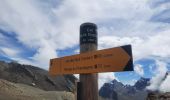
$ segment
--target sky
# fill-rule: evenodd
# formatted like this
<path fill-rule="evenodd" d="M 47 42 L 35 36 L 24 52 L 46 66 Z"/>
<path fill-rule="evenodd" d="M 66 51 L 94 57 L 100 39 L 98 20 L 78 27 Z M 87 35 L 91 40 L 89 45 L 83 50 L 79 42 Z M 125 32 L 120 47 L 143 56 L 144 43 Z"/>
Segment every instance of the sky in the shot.
<path fill-rule="evenodd" d="M 95 23 L 98 27 L 98 50 L 120 46 L 128 44 L 132 44 L 132 48 L 134 63 L 134 72 L 117 72 L 105 73 L 99 74 L 99 87 L 101 87 L 103 83 L 116 79 L 121 82 L 132 85 L 141 77 L 150 78 L 152 79 L 153 86 L 149 87 L 151 88 L 155 87 L 154 83 L 158 81 L 154 78 L 162 75 L 159 73 L 164 73 L 170 70 L 170 4 L 170 0 L 11 0 L 0 0 L 0 60 L 11 61 L 16 61 L 22 64 L 29 64 L 37 66 L 44 69 L 48 70 L 49 66 L 49 59 L 72 55 L 75 54 L 79 54 L 79 28 L 82 23 L 86 22 L 90 22 Z M 169 82 L 167 79 L 164 83 Z M 160 89 L 164 89 L 163 85 Z M 164 66 L 162 71 L 162 66 Z"/>

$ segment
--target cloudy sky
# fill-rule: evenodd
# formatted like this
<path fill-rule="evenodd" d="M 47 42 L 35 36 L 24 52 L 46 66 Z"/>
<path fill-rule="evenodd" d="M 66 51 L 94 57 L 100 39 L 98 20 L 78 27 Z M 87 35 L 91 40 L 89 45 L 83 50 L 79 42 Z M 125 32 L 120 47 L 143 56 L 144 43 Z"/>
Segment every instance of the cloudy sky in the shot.
<path fill-rule="evenodd" d="M 97 24 L 98 28 L 98 42 L 99 44 L 98 49 L 109 48 L 127 44 L 131 44 L 132 45 L 134 61 L 134 72 L 121 72 L 100 74 L 100 78 L 99 82 L 101 87 L 101 83 L 107 82 L 113 79 L 117 79 L 125 84 L 133 84 L 141 77 L 154 78 L 158 76 L 160 77 L 159 73 L 165 72 L 170 70 L 170 0 L 0 0 L 0 59 L 3 60 L 9 61 L 13 60 L 23 64 L 31 64 L 42 68 L 48 70 L 49 66 L 49 58 L 62 57 L 68 55 L 79 54 L 79 27 L 81 23 L 88 22 L 92 22 Z M 161 70 L 163 65 L 163 70 Z"/>

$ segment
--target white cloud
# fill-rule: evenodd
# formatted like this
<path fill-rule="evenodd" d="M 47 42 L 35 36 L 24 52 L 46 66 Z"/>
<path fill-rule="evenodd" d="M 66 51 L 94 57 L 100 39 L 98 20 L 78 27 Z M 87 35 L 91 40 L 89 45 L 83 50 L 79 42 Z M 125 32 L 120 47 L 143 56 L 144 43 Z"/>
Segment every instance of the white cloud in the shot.
<path fill-rule="evenodd" d="M 103 85 L 105 83 L 110 82 L 115 79 L 116 79 L 116 78 L 113 72 L 108 72 L 110 73 L 99 73 L 99 77 L 98 84 L 99 90 Z"/>
<path fill-rule="evenodd" d="M 10 57 L 13 57 L 18 55 L 19 51 L 19 50 L 12 48 L 1 47 L 1 51 L 6 55 Z"/>
<path fill-rule="evenodd" d="M 148 90 L 157 91 L 155 90 L 160 90 L 160 87 L 162 83 L 164 78 L 165 78 L 165 75 L 167 71 L 167 67 L 166 63 L 165 63 L 161 61 L 156 61 L 156 66 L 157 66 L 155 75 L 153 76 L 150 82 L 151 83 L 150 86 L 147 87 Z"/>
<path fill-rule="evenodd" d="M 40 64 L 45 64 L 42 66 L 46 66 L 47 64 L 41 62 L 47 62 L 51 56 L 50 54 L 48 56 L 47 53 L 52 53 L 52 54 L 54 54 L 53 52 L 56 50 L 56 46 L 58 48 L 65 48 L 65 45 L 70 45 L 67 43 L 71 43 L 70 39 L 65 39 L 68 41 L 70 41 L 65 44 L 59 45 L 62 43 L 61 39 L 56 36 L 58 36 L 62 38 L 63 39 L 60 34 L 54 34 L 57 32 L 54 26 L 56 25 L 51 23 L 50 24 L 50 19 L 38 8 L 36 7 L 39 6 L 34 3 L 36 2 L 23 0 L 17 1 L 13 0 L 15 1 L 1 1 L 2 8 L 0 11 L 0 12 L 2 16 L 0 18 L 1 25 L 3 24 L 7 24 L 5 25 L 9 27 L 7 28 L 10 29 L 16 32 L 18 40 L 22 43 L 29 47 L 37 48 L 37 53 L 35 54 L 33 59 L 39 60 Z M 45 44 L 41 41 L 46 41 L 47 43 Z M 43 50 L 45 47 L 47 51 Z M 46 56 L 41 56 L 45 54 L 46 52 Z M 48 50 L 49 45 L 51 46 Z M 52 55 L 55 56 L 56 58 L 56 55 Z M 58 43 L 55 42 L 60 42 Z M 57 45 L 52 45 L 55 44 Z M 52 43 L 51 41 L 52 39 Z"/>
<path fill-rule="evenodd" d="M 43 45 L 44 43 L 44 45 L 38 49 L 37 53 L 31 58 L 35 61 L 33 62 L 36 62 L 38 66 L 38 63 L 40 67 L 41 65 L 45 70 L 44 65 L 50 64 L 49 63 L 49 59 L 53 58 L 57 56 L 55 49 L 55 48 L 52 47 L 48 42 L 44 41 Z"/>
<path fill-rule="evenodd" d="M 134 71 L 141 76 L 145 75 L 144 74 L 144 71 L 142 67 L 142 65 L 138 64 L 136 66 L 135 64 Z"/>
<path fill-rule="evenodd" d="M 160 91 L 165 92 L 170 92 L 170 84 L 169 86 L 170 82 L 170 75 L 167 76 L 167 77 L 162 83 L 160 87 Z"/>
<path fill-rule="evenodd" d="M 74 74 L 74 75 L 78 80 L 79 78 L 79 74 Z"/>

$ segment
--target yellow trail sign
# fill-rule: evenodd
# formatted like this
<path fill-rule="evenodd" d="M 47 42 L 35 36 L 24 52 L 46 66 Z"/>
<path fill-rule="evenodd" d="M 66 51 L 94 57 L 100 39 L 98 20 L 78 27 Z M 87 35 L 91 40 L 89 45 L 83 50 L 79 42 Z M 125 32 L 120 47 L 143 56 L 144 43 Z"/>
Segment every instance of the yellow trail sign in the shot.
<path fill-rule="evenodd" d="M 50 65 L 49 72 L 51 75 L 64 74 L 77 74 L 90 73 L 107 72 L 126 71 L 133 71 L 133 63 L 131 47 L 130 45 L 126 45 L 126 46 L 117 47 L 108 49 L 95 51 L 76 55 L 63 57 L 59 58 L 51 59 L 50 61 Z"/>

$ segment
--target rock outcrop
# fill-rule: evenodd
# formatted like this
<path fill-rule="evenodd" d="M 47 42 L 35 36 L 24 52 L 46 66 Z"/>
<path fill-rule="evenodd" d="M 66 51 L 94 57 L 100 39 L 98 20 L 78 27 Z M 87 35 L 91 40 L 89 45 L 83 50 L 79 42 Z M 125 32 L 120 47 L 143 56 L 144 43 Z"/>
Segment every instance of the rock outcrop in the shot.
<path fill-rule="evenodd" d="M 153 92 L 151 93 L 149 93 L 147 99 L 148 100 L 170 100 L 170 92 L 165 93 L 161 93 L 155 92 L 156 93 Z"/>

